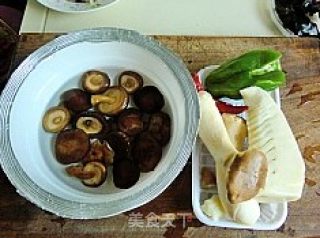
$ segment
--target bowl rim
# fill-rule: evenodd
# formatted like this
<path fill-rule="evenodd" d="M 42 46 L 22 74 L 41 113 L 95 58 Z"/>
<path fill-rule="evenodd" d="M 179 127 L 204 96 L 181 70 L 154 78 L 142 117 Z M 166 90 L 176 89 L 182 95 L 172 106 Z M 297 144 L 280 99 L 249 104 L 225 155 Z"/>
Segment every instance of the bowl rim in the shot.
<path fill-rule="evenodd" d="M 278 14 L 276 10 L 276 5 L 275 1 L 277 0 L 269 0 L 269 10 L 271 18 L 278 29 L 284 36 L 291 37 L 299 37 L 293 33 L 290 29 L 284 27 L 283 24 L 283 23 Z"/>
<path fill-rule="evenodd" d="M 198 96 L 190 73 L 181 59 L 171 51 L 158 42 L 147 36 L 142 35 L 135 31 L 131 30 L 115 28 L 105 28 L 96 28 L 87 30 L 75 31 L 57 38 L 41 47 L 27 57 L 12 74 L 9 81 L 3 91 L 0 98 L 0 130 L 1 134 L 0 143 L 0 165 L 11 183 L 15 186 L 19 194 L 39 207 L 62 217 L 77 219 L 94 219 L 110 217 L 132 209 L 142 205 L 152 200 L 156 197 L 173 182 L 187 162 L 191 153 L 197 134 L 200 115 Z M 60 50 L 77 43 L 82 42 L 128 42 L 144 48 L 159 57 L 170 69 L 180 85 L 185 95 L 185 104 L 189 106 L 185 108 L 186 132 L 183 145 L 177 151 L 177 157 L 168 165 L 169 170 L 163 171 L 160 173 L 161 181 L 157 180 L 150 184 L 140 191 L 132 195 L 116 201 L 95 203 L 87 203 L 72 201 L 59 197 L 41 188 L 31 180 L 21 167 L 17 160 L 11 147 L 9 131 L 10 126 L 9 122 L 11 109 L 16 95 L 21 85 L 38 63 Z"/>
<path fill-rule="evenodd" d="M 53 0 L 37 0 L 39 3 L 46 7 L 58 12 L 62 12 L 72 14 L 77 14 L 96 11 L 100 9 L 108 7 L 118 2 L 118 0 L 98 0 L 98 2 L 93 4 L 87 3 L 78 3 L 66 0 L 59 1 Z"/>

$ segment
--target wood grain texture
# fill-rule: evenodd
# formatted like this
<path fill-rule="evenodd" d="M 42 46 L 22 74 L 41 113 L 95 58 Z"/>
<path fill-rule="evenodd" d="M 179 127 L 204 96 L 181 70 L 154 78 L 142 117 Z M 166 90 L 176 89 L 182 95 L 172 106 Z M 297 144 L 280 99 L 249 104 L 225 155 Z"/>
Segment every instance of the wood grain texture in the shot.
<path fill-rule="evenodd" d="M 272 48 L 283 52 L 282 66 L 287 73 L 287 85 L 281 89 L 282 108 L 295 135 L 306 160 L 307 171 L 306 175 L 307 179 L 302 199 L 289 205 L 289 213 L 286 223 L 276 231 L 263 231 L 235 230 L 204 226 L 196 218 L 191 219 L 192 208 L 191 203 L 191 162 L 189 162 L 181 174 L 158 198 L 143 206 L 127 213 L 107 219 L 82 221 L 63 219 L 41 210 L 17 194 L 2 172 L 0 172 L 0 186 L 1 190 L 0 203 L 0 237 L 6 238 L 17 237 L 29 238 L 56 237 L 81 238 L 94 237 L 190 237 L 239 238 L 275 238 L 290 237 L 313 238 L 320 237 L 320 156 L 320 44 L 318 39 L 286 38 L 260 38 L 240 37 L 234 38 L 212 37 L 166 36 L 154 36 L 155 39 L 161 42 L 181 57 L 191 72 L 195 72 L 206 65 L 218 64 L 227 59 L 238 55 L 250 49 L 261 48 Z M 129 218 L 131 213 L 140 213 L 145 217 L 151 212 L 164 217 L 167 213 L 175 215 L 177 219 L 172 223 L 175 227 L 144 228 L 129 227 Z M 15 65 L 16 65 L 33 51 L 57 36 L 56 34 L 26 34 L 21 36 L 17 51 Z M 182 219 L 185 213 L 188 219 Z"/>

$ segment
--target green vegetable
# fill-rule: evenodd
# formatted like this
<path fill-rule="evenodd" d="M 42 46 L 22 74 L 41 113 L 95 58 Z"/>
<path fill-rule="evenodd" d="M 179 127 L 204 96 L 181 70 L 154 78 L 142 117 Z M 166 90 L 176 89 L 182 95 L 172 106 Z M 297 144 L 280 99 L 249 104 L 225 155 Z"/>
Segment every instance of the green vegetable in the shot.
<path fill-rule="evenodd" d="M 246 53 L 236 58 L 224 63 L 217 69 L 210 73 L 205 80 L 207 90 L 215 97 L 225 96 L 233 98 L 240 98 L 241 96 L 239 92 L 242 89 L 253 85 L 258 86 L 268 91 L 273 90 L 285 82 L 285 75 L 282 71 L 280 62 L 281 54 L 279 51 L 262 49 L 264 50 L 254 50 Z"/>
<path fill-rule="evenodd" d="M 206 85 L 207 91 L 208 91 L 213 95 L 217 97 L 226 96 L 232 98 L 237 98 L 241 97 L 239 90 L 240 92 L 240 90 L 249 86 L 252 85 L 252 78 L 249 73 L 250 72 L 246 71 L 245 72 L 241 72 L 234 75 L 232 75 L 223 83 L 213 83 L 209 81 L 206 81 Z"/>
<path fill-rule="evenodd" d="M 279 70 L 274 71 L 270 72 L 269 72 L 263 75 L 259 75 L 253 76 L 255 82 L 253 85 L 267 90 L 268 91 L 274 90 L 275 89 L 281 85 L 283 85 L 285 82 L 285 73 Z"/>

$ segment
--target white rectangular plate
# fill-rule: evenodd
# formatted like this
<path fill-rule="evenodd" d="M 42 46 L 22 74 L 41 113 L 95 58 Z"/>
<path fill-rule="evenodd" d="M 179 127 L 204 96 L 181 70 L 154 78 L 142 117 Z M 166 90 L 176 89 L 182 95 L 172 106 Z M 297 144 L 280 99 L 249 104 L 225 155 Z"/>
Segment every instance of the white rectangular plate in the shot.
<path fill-rule="evenodd" d="M 214 220 L 203 213 L 201 206 L 205 200 L 211 197 L 212 195 L 217 194 L 217 188 L 209 189 L 202 189 L 200 185 L 200 175 L 202 167 L 211 167 L 214 171 L 214 160 L 209 153 L 199 137 L 194 146 L 192 154 L 192 203 L 194 212 L 197 218 L 203 223 L 210 226 L 225 227 L 239 229 L 266 230 L 274 230 L 280 227 L 285 221 L 287 214 L 287 203 L 278 203 L 260 204 L 261 210 L 261 214 L 259 219 L 254 225 L 250 226 L 237 223 L 233 220 L 222 218 L 218 220 Z M 209 72 L 210 72 L 218 66 L 210 66 L 203 69 L 198 72 L 199 79 L 203 82 Z M 280 108 L 280 102 L 279 89 L 274 90 L 271 95 Z M 235 105 L 243 105 L 243 100 L 233 100 L 225 98 L 222 100 Z"/>

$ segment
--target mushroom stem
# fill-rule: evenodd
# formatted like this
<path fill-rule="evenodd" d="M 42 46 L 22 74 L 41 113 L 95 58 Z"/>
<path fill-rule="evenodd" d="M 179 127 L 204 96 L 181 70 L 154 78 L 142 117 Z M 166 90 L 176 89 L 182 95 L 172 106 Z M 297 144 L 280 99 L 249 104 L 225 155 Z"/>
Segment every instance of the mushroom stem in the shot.
<path fill-rule="evenodd" d="M 92 95 L 91 98 L 91 102 L 93 106 L 94 104 L 94 106 L 100 103 L 106 103 L 111 104 L 115 103 L 115 98 L 103 95 Z"/>

